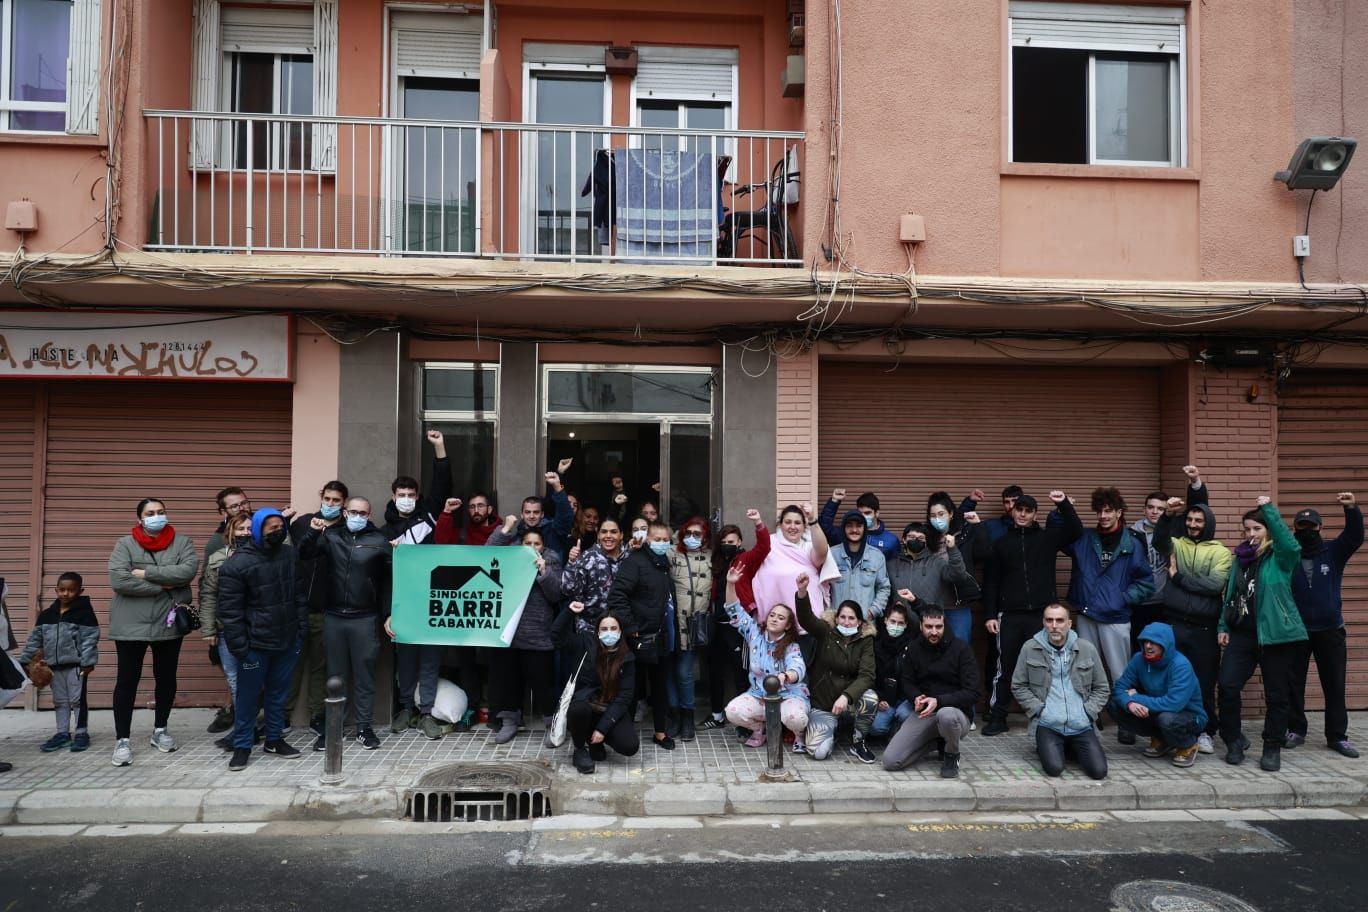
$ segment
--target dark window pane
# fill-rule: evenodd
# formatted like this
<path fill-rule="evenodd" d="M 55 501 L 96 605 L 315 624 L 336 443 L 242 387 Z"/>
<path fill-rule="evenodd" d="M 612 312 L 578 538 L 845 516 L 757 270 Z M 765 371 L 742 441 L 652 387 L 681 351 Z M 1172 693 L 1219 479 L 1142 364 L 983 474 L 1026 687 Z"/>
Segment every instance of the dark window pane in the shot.
<path fill-rule="evenodd" d="M 694 516 L 702 516 L 707 519 L 711 492 L 710 481 L 711 449 L 710 428 L 705 425 L 688 425 L 672 424 L 670 432 L 670 458 L 668 516 L 672 527 L 678 528 Z"/>
<path fill-rule="evenodd" d="M 599 371 L 552 371 L 549 375 L 549 407 L 551 411 L 656 414 L 709 414 L 711 410 L 711 375 L 706 373 Z"/>
<path fill-rule="evenodd" d="M 1087 110 L 1087 71 L 1089 55 L 1087 51 L 1013 47 L 1012 61 L 1013 69 L 1013 162 L 1088 163 Z"/>
<path fill-rule="evenodd" d="M 497 370 L 492 367 L 467 367 L 450 369 L 440 368 L 430 368 L 424 371 L 424 409 L 428 411 L 479 411 L 494 412 Z"/>
<path fill-rule="evenodd" d="M 416 126 L 403 130 L 406 165 L 399 191 L 402 209 L 398 222 L 403 231 L 402 249 L 414 251 L 473 252 L 476 219 L 476 130 L 462 127 Z M 403 116 L 409 120 L 462 121 L 478 119 L 479 89 L 477 80 L 405 77 L 402 86 Z"/>
<path fill-rule="evenodd" d="M 231 57 L 231 86 L 229 110 L 235 113 L 273 113 L 275 96 L 274 83 L 274 55 L 255 53 L 233 53 Z M 250 132 L 251 153 L 250 162 L 248 153 L 249 131 L 246 123 L 236 122 L 232 124 L 234 156 L 233 166 L 237 168 L 267 168 L 272 126 L 269 121 L 252 121 Z"/>
<path fill-rule="evenodd" d="M 426 427 L 442 431 L 445 436 L 448 452 L 457 457 L 450 460 L 454 496 L 467 500 L 473 491 L 486 492 L 492 499 L 494 483 L 495 430 L 492 422 L 440 422 L 425 422 Z M 430 491 L 432 482 L 432 460 L 425 455 L 420 479 L 423 491 Z M 428 452 L 427 444 L 420 442 L 420 452 Z"/>

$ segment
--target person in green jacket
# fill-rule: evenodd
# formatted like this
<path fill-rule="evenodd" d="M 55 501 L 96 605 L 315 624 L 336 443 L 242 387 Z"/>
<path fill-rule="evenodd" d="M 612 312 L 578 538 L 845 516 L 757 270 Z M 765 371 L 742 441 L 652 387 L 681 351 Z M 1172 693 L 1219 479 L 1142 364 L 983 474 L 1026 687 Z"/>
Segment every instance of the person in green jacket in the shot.
<path fill-rule="evenodd" d="M 152 650 L 155 682 L 155 715 L 151 746 L 168 754 L 179 747 L 166 729 L 177 688 L 176 676 L 182 640 L 169 613 L 175 604 L 190 604 L 192 597 L 190 586 L 200 563 L 191 540 L 170 526 L 165 505 L 159 499 L 146 498 L 137 505 L 138 524 L 115 544 L 108 566 L 113 597 L 110 607 L 109 638 L 115 642 L 117 653 L 117 675 L 113 698 L 116 744 L 111 763 L 127 767 L 132 761 L 130 734 L 133 709 L 147 651 Z"/>
<path fill-rule="evenodd" d="M 1292 678 L 1299 644 L 1309 638 L 1292 596 L 1291 580 L 1300 563 L 1301 547 L 1268 496 L 1259 496 L 1256 508 L 1243 515 L 1245 541 L 1234 548 L 1235 561 L 1227 584 L 1225 604 L 1218 627 L 1218 641 L 1224 649 L 1218 681 L 1219 724 L 1221 736 L 1227 747 L 1226 761 L 1234 766 L 1242 762 L 1250 741 L 1241 733 L 1241 691 L 1257 666 L 1261 669 L 1266 708 L 1260 768 L 1271 773 L 1280 769 L 1280 753 L 1289 720 Z"/>
<path fill-rule="evenodd" d="M 839 728 L 853 726 L 852 742 L 846 751 L 861 763 L 872 764 L 877 759 L 866 743 L 878 707 L 874 645 L 875 627 L 864 615 L 860 605 L 852 600 L 843 601 L 836 609 L 818 617 L 812 613 L 807 590 L 808 574 L 800 573 L 796 580 L 795 609 L 803 627 L 815 640 L 814 656 L 808 667 L 811 701 L 806 734 L 806 750 L 813 759 L 824 760 L 831 754 Z M 803 749 L 795 742 L 795 752 Z"/>

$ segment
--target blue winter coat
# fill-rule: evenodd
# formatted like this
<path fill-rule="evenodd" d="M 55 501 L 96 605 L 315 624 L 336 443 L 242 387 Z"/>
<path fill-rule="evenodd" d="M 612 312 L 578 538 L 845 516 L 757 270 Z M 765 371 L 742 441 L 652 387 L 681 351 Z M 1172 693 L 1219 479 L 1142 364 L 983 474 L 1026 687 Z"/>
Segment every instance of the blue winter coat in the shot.
<path fill-rule="evenodd" d="M 1138 639 L 1155 643 L 1164 649 L 1164 654 L 1157 663 L 1146 662 L 1142 652 L 1134 654 L 1113 687 L 1113 696 L 1118 705 L 1123 708 L 1130 702 L 1135 702 L 1148 708 L 1152 713 L 1188 711 L 1194 713 L 1199 731 L 1207 725 L 1207 717 L 1203 704 L 1198 680 L 1188 659 L 1177 650 L 1172 629 L 1168 624 L 1152 623 L 1144 628 Z M 1126 692 L 1131 689 L 1137 691 L 1133 696 Z"/>
<path fill-rule="evenodd" d="M 1341 590 L 1344 569 L 1349 559 L 1363 543 L 1365 535 L 1363 514 L 1358 507 L 1345 507 L 1345 523 L 1343 533 L 1334 539 L 1324 542 L 1320 550 L 1309 558 L 1303 553 L 1303 566 L 1292 574 L 1292 590 L 1294 600 L 1308 632 L 1336 630 L 1344 626 Z M 1311 564 L 1310 582 L 1305 569 L 1307 559 Z"/>
<path fill-rule="evenodd" d="M 1129 529 L 1122 532 L 1113 560 L 1103 569 L 1099 534 L 1094 530 L 1088 530 L 1066 548 L 1074 560 L 1068 595 L 1071 604 L 1082 615 L 1102 624 L 1126 623 L 1130 621 L 1132 607 L 1143 603 L 1155 589 L 1146 544 Z"/>

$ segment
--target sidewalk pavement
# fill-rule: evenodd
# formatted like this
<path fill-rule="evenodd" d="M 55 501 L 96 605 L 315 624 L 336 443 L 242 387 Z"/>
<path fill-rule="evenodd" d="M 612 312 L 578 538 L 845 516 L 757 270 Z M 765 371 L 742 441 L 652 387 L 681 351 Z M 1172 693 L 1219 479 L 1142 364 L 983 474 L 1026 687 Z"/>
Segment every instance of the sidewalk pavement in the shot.
<path fill-rule="evenodd" d="M 324 754 L 311 752 L 312 733 L 296 731 L 287 739 L 306 752 L 298 760 L 283 760 L 256 750 L 246 771 L 228 772 L 228 758 L 205 732 L 212 711 L 176 709 L 169 728 L 182 747 L 167 755 L 150 748 L 151 713 L 139 710 L 133 724 L 134 763 L 127 768 L 112 767 L 112 714 L 91 712 L 92 748 L 89 752 L 42 754 L 37 747 L 55 730 L 50 712 L 0 711 L 0 758 L 15 764 L 12 772 L 0 774 L 0 824 L 84 824 L 181 823 L 402 817 L 408 792 L 428 770 L 450 763 L 531 761 L 551 774 L 553 813 L 626 817 L 828 813 L 1170 810 L 1355 806 L 1368 790 L 1368 759 L 1350 760 L 1326 749 L 1319 717 L 1313 718 L 1306 746 L 1282 752 L 1282 771 L 1273 775 L 1259 770 L 1257 745 L 1239 768 L 1225 764 L 1219 738 L 1215 755 L 1201 755 L 1190 770 L 1140 756 L 1140 748 L 1117 745 L 1113 726 L 1102 732 L 1110 766 L 1108 779 L 1093 783 L 1072 766 L 1057 780 L 1044 777 L 1026 743 L 1024 720 L 1014 715 L 1010 733 L 989 739 L 973 732 L 962 741 L 961 778 L 943 781 L 934 754 L 913 768 L 892 774 L 839 752 L 823 762 L 785 751 L 785 766 L 794 776 L 792 783 L 761 782 L 767 751 L 744 748 L 731 728 L 698 733 L 698 739 L 667 752 L 652 746 L 649 725 L 642 729 L 642 751 L 629 759 L 610 754 L 591 776 L 579 775 L 570 763 L 570 748 L 543 749 L 541 731 L 523 732 L 508 745 L 496 745 L 486 727 L 431 742 L 413 730 L 397 735 L 382 730 L 381 749 L 367 752 L 350 740 L 345 747 L 342 786 L 319 785 Z M 1354 713 L 1350 721 L 1351 736 L 1368 728 L 1368 713 Z M 1257 742 L 1258 723 L 1246 720 L 1245 731 Z"/>

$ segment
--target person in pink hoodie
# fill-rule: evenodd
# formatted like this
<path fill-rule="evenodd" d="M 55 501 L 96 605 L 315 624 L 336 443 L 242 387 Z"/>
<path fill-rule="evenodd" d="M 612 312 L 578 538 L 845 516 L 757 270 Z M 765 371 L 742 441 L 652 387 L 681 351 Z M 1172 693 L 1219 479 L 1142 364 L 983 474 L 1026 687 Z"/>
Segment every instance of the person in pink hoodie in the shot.
<path fill-rule="evenodd" d="M 793 596 L 793 580 L 802 572 L 809 577 L 808 592 L 812 612 L 819 617 L 830 605 L 829 581 L 840 576 L 825 536 L 819 532 L 813 535 L 808 527 L 817 523 L 812 503 L 804 503 L 802 507 L 790 505 L 782 509 L 770 552 L 756 573 L 752 584 L 757 620 L 763 623 L 770 609 L 777 604 L 790 604 Z M 801 615 L 798 619 L 801 627 L 805 619 Z"/>

